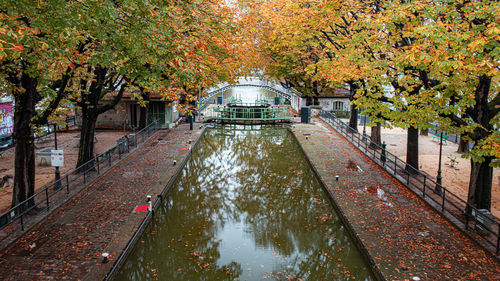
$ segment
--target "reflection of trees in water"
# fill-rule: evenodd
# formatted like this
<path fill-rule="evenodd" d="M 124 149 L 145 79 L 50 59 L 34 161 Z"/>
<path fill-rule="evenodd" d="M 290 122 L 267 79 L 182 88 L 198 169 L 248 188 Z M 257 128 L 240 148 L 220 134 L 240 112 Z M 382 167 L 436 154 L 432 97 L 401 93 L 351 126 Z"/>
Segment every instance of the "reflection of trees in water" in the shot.
<path fill-rule="evenodd" d="M 220 258 L 221 241 L 215 238 L 226 222 L 243 221 L 257 248 L 272 249 L 286 258 L 286 264 L 276 266 L 269 278 L 305 278 L 310 280 L 333 279 L 339 276 L 344 280 L 349 271 L 358 271 L 357 278 L 368 278 L 361 272 L 367 272 L 350 238 L 329 204 L 296 143 L 285 128 L 269 130 L 238 130 L 212 129 L 207 131 L 200 144 L 191 157 L 173 189 L 156 215 L 154 221 L 126 263 L 119 280 L 153 280 L 155 276 L 160 280 L 226 280 L 237 279 L 243 273 L 242 266 L 234 261 L 225 265 L 217 265 Z"/>
<path fill-rule="evenodd" d="M 224 265 L 218 265 L 217 261 L 220 257 L 219 247 L 221 241 L 216 239 L 216 233 L 228 218 L 231 208 L 231 202 L 228 198 L 229 193 L 224 187 L 227 183 L 223 176 L 224 172 L 223 163 L 218 160 L 219 155 L 213 146 L 203 144 L 195 151 L 183 170 L 176 184 L 155 216 L 152 224 L 145 233 L 122 269 L 116 280 L 233 280 L 238 278 L 242 272 L 241 265 L 234 262 Z"/>
<path fill-rule="evenodd" d="M 235 195 L 234 204 L 239 217 L 244 218 L 248 233 L 253 236 L 256 246 L 274 250 L 289 258 L 286 268 L 282 268 L 282 277 L 305 277 L 311 280 L 318 280 L 337 275 L 345 277 L 352 270 L 358 277 L 371 279 L 368 272 L 365 277 L 362 272 L 367 272 L 367 268 L 362 260 L 354 243 L 332 208 L 318 181 L 313 174 L 297 144 L 291 136 L 286 137 L 290 133 L 285 130 L 285 135 L 278 140 L 274 137 L 261 139 L 258 134 L 249 134 L 240 138 L 232 138 L 238 165 L 247 168 L 238 172 L 238 188 Z"/>

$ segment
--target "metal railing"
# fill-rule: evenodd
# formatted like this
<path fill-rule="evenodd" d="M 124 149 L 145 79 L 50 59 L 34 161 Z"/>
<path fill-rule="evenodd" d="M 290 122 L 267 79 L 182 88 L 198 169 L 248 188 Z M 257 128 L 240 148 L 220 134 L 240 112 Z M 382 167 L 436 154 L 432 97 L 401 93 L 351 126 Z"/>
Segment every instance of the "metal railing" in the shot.
<path fill-rule="evenodd" d="M 0 215 L 0 242 L 4 242 L 9 237 L 16 232 L 20 234 L 25 230 L 36 224 L 44 216 L 39 216 L 45 211 L 46 215 L 50 209 L 56 208 L 64 203 L 66 199 L 78 193 L 88 184 L 113 167 L 133 148 L 146 141 L 159 127 L 157 122 L 153 122 L 138 132 L 127 135 L 117 141 L 117 145 L 80 166 L 68 172 L 61 176 L 60 180 L 54 182 L 47 185 L 32 196 Z"/>
<path fill-rule="evenodd" d="M 337 118 L 329 112 L 321 111 L 320 115 L 321 119 L 327 123 L 347 140 L 351 143 L 372 160 L 398 179 L 402 183 L 445 216 L 456 225 L 461 228 L 474 230 L 474 232 L 469 232 L 474 239 L 484 245 L 494 253 L 500 253 L 500 225 L 499 220 L 484 210 L 479 210 L 446 188 L 437 183 L 434 179 L 416 169 L 390 152 L 386 151 L 385 147 L 380 146 L 370 140 L 369 136 L 364 136 Z"/>
<path fill-rule="evenodd" d="M 284 122 L 291 120 L 291 116 L 289 116 L 287 107 L 277 106 L 267 106 L 267 107 L 251 104 L 242 104 L 241 106 L 237 106 L 233 107 L 229 106 L 221 107 L 217 107 L 213 109 L 215 116 L 210 116 L 210 119 L 217 121 L 225 122 L 246 121 L 250 121 L 277 122 L 275 121 Z"/>

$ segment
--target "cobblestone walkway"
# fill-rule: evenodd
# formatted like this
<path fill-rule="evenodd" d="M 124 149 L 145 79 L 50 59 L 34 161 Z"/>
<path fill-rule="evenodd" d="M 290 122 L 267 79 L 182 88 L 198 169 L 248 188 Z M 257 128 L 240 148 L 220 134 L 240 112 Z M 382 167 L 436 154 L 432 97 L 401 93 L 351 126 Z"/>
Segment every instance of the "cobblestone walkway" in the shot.
<path fill-rule="evenodd" d="M 375 164 L 349 144 L 336 133 L 318 120 L 314 120 L 315 124 L 296 124 L 293 131 L 336 202 L 344 217 L 352 227 L 381 274 L 388 280 L 412 280 L 415 276 L 423 280 L 500 280 L 500 262 L 464 234 Z M 337 182 L 335 175 L 340 176 Z"/>
<path fill-rule="evenodd" d="M 141 147 L 70 201 L 54 212 L 40 224 L 0 254 L 0 280 L 99 280 L 103 279 L 147 213 L 134 213 L 133 211 L 137 205 L 145 204 L 146 195 L 151 194 L 154 200 L 174 174 L 188 153 L 183 147 L 189 147 L 188 140 L 195 141 L 202 131 L 197 123 L 194 131 L 189 131 L 189 125 L 185 124 L 168 131 L 160 131 Z M 102 265 L 102 252 L 109 252 L 111 262 Z M 178 165 L 173 166 L 173 159 L 177 160 Z"/>

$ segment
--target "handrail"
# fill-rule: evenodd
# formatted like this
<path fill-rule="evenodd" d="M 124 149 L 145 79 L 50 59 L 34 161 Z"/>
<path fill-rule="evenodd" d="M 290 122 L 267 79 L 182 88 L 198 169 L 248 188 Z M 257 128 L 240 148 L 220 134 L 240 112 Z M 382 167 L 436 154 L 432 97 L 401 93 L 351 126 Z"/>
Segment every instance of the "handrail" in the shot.
<path fill-rule="evenodd" d="M 227 85 L 223 87 L 210 92 L 204 98 L 200 99 L 200 102 L 205 102 L 205 101 L 213 96 L 225 91 L 228 89 L 239 87 L 251 87 L 264 88 L 273 92 L 281 96 L 286 99 L 291 101 L 293 95 L 298 96 L 295 92 L 288 90 L 288 93 L 274 88 L 274 87 L 268 85 L 248 84 L 237 84 L 233 85 Z"/>
<path fill-rule="evenodd" d="M 155 121 L 136 133 L 124 136 L 118 144 L 78 167 L 62 175 L 60 179 L 47 185 L 27 199 L 6 211 L 0 215 L 0 242 L 4 241 L 14 233 L 20 229 L 22 234 L 26 227 L 34 225 L 38 214 L 45 210 L 48 212 L 52 208 L 56 207 L 63 203 L 69 197 L 79 193 L 88 184 L 113 167 L 122 159 L 123 155 L 130 152 L 130 148 L 136 147 L 147 140 L 153 133 L 159 129 L 158 122 Z"/>
<path fill-rule="evenodd" d="M 339 119 L 333 114 L 322 110 L 319 117 L 367 156 L 380 166 L 399 180 L 404 185 L 418 195 L 425 201 L 446 217 L 458 227 L 466 230 L 473 227 L 476 235 L 470 235 L 475 240 L 484 245 L 491 246 L 486 248 L 497 254 L 500 253 L 500 226 L 499 219 L 490 214 L 486 214 L 483 210 L 478 209 L 435 181 L 434 179 L 421 172 L 385 149 L 386 148 L 373 142 L 366 136 L 361 135 L 358 131 L 350 127 Z"/>

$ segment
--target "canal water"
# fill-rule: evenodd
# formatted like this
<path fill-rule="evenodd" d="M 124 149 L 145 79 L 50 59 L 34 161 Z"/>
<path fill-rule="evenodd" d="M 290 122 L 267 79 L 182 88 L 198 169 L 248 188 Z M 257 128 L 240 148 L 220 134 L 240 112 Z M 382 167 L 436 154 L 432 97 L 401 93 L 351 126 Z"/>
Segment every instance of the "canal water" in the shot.
<path fill-rule="evenodd" d="M 228 126 L 207 129 L 158 212 L 119 271 L 116 280 L 375 280 L 375 278 L 324 192 L 291 132 L 283 127 L 255 126 Z"/>

